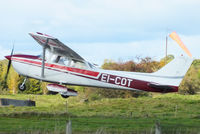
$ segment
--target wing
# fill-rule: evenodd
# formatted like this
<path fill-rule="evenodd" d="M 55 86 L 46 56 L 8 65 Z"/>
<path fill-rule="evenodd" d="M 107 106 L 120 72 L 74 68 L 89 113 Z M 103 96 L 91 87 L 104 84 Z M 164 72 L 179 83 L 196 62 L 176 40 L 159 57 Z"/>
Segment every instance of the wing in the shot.
<path fill-rule="evenodd" d="M 70 57 L 70 58 L 82 61 L 84 61 L 84 59 L 70 48 L 65 45 L 57 39 L 53 37 L 46 34 L 41 33 L 37 32 L 38 33 L 29 33 L 40 45 L 45 46 L 45 45 L 47 41 L 48 38 L 48 42 L 46 48 L 50 50 L 52 52 L 57 54 L 67 56 L 65 57 Z"/>

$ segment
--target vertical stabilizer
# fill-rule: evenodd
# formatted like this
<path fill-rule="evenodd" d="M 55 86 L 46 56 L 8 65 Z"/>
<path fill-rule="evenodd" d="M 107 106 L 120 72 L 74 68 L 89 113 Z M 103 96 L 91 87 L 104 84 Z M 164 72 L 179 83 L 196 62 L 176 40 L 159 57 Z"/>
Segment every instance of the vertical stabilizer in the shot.
<path fill-rule="evenodd" d="M 165 66 L 156 72 L 155 72 L 151 74 L 157 77 L 158 77 L 157 82 L 164 85 L 168 85 L 179 86 L 181 82 L 191 65 L 193 61 L 193 59 L 188 57 L 186 57 L 180 56 L 182 57 L 177 57 Z"/>

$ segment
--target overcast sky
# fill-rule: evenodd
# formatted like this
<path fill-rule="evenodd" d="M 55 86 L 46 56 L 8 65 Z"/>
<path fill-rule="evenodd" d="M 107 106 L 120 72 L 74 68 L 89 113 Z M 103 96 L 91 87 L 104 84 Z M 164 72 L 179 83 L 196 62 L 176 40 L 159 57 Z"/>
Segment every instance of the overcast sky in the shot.
<path fill-rule="evenodd" d="M 0 0 L 0 53 L 0 59 L 3 59 L 3 56 L 9 54 L 13 43 L 15 44 L 15 53 L 38 54 L 41 52 L 41 47 L 27 34 L 30 32 L 42 32 L 53 36 L 57 38 L 62 42 L 74 50 L 87 60 L 100 65 L 103 63 L 104 59 L 122 60 L 126 61 L 132 59 L 137 56 L 143 57 L 148 56 L 152 57 L 157 60 L 165 56 L 165 41 L 166 35 L 173 31 L 176 31 L 195 58 L 200 58 L 200 52 L 200 1 L 198 0 L 41 0 L 35 0 L 31 1 L 27 0 Z M 175 42 L 170 39 L 168 50 L 169 54 L 178 55 L 184 54 L 184 53 Z"/>

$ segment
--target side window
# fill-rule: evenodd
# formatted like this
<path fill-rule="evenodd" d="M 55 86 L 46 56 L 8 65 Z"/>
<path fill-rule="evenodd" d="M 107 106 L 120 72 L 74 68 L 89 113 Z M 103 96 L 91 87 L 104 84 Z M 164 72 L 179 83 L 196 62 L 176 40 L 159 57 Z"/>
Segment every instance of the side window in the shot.
<path fill-rule="evenodd" d="M 62 56 L 57 56 L 56 60 L 55 58 L 55 63 L 58 63 L 61 57 Z"/>
<path fill-rule="evenodd" d="M 77 61 L 79 62 L 76 63 L 76 67 L 79 68 L 86 69 L 86 67 L 85 63 Z"/>
<path fill-rule="evenodd" d="M 76 68 L 86 69 L 87 67 L 87 65 L 83 62 L 75 60 L 73 60 L 70 62 L 70 66 Z"/>
<path fill-rule="evenodd" d="M 69 64 L 69 59 L 65 57 L 60 57 L 59 61 L 57 62 L 60 64 L 68 66 Z"/>
<path fill-rule="evenodd" d="M 54 55 L 53 55 L 50 60 L 50 61 L 54 63 L 58 63 L 58 62 L 60 58 L 60 56 Z"/>
<path fill-rule="evenodd" d="M 73 60 L 72 59 L 69 66 L 74 67 L 75 67 L 76 62 Z"/>

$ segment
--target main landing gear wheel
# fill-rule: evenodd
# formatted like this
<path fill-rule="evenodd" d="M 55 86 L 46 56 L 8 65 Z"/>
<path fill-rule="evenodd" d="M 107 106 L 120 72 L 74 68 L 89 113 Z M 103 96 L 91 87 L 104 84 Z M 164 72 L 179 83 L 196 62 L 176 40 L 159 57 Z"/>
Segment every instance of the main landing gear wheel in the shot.
<path fill-rule="evenodd" d="M 68 98 L 70 96 L 64 95 L 61 94 L 62 97 L 64 98 Z"/>

